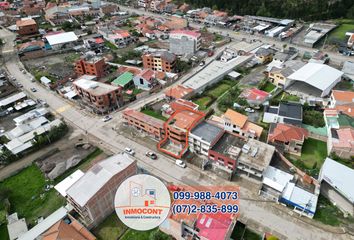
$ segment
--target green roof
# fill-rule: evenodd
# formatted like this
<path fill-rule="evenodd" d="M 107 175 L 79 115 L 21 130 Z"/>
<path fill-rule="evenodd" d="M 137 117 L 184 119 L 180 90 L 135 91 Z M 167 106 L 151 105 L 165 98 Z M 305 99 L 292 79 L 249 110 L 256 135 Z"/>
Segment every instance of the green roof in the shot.
<path fill-rule="evenodd" d="M 339 114 L 338 121 L 339 125 L 342 127 L 353 127 L 354 129 L 354 119 L 351 117 L 345 114 Z"/>
<path fill-rule="evenodd" d="M 112 85 L 124 87 L 133 80 L 134 75 L 130 72 L 126 72 L 122 74 L 114 80 L 112 81 Z"/>

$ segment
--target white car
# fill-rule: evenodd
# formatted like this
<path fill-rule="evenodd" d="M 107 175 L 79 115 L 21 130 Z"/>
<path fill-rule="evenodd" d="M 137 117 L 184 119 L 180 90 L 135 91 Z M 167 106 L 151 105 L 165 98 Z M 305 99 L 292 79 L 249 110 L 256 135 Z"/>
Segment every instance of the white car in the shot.
<path fill-rule="evenodd" d="M 112 116 L 108 115 L 106 116 L 101 120 L 104 122 L 110 121 L 112 118 Z"/>
<path fill-rule="evenodd" d="M 133 156 L 135 155 L 135 151 L 133 149 L 126 147 L 128 148 L 125 148 L 124 152 L 132 156 Z"/>
<path fill-rule="evenodd" d="M 175 164 L 180 167 L 182 168 L 186 168 L 186 165 L 184 161 L 180 160 L 176 160 Z"/>
<path fill-rule="evenodd" d="M 256 111 L 254 109 L 250 108 L 246 108 L 245 111 L 249 113 L 253 113 Z"/>

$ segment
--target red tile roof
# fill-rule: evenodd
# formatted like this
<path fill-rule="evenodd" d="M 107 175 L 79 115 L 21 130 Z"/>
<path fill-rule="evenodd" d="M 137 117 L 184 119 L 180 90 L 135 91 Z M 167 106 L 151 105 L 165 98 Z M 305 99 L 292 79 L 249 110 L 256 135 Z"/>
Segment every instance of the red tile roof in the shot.
<path fill-rule="evenodd" d="M 345 128 L 336 130 L 337 132 L 338 137 L 338 141 L 331 141 L 333 142 L 333 146 L 339 148 L 354 148 L 354 129 L 350 128 Z"/>
<path fill-rule="evenodd" d="M 170 102 L 170 106 L 174 111 L 186 109 L 184 108 L 187 107 L 191 109 L 196 110 L 198 109 L 199 105 L 187 100 L 181 99 L 177 99 L 177 100 L 171 103 Z"/>
<path fill-rule="evenodd" d="M 113 30 L 112 32 L 119 36 L 123 38 L 129 37 L 130 35 L 129 31 L 125 30 Z"/>
<path fill-rule="evenodd" d="M 165 96 L 170 97 L 175 99 L 179 99 L 184 97 L 189 94 L 193 92 L 193 89 L 191 88 L 186 87 L 182 85 L 178 85 L 173 87 L 165 91 Z"/>
<path fill-rule="evenodd" d="M 104 40 L 102 38 L 98 38 L 94 40 L 96 41 L 95 42 L 98 44 L 104 43 Z"/>
<path fill-rule="evenodd" d="M 229 228 L 232 223 L 232 215 L 230 214 L 218 214 L 216 218 L 214 214 L 200 214 L 196 222 L 196 228 L 200 230 L 198 236 L 206 239 L 215 240 L 224 240 L 229 230 Z"/>
<path fill-rule="evenodd" d="M 269 94 L 268 92 L 263 91 L 256 88 L 252 88 L 250 89 L 245 89 L 242 94 L 242 96 L 246 98 L 247 100 L 256 101 L 264 101 L 268 98 Z"/>
<path fill-rule="evenodd" d="M 268 141 L 272 141 L 270 142 L 277 141 L 284 142 L 289 142 L 293 140 L 302 141 L 306 138 L 308 137 L 308 131 L 305 129 L 291 125 L 280 123 L 278 123 L 271 131 L 268 136 Z"/>
<path fill-rule="evenodd" d="M 149 82 L 151 82 L 154 77 L 154 73 L 155 74 L 153 70 L 149 69 L 146 69 L 142 71 L 139 75 L 140 76 Z"/>
<path fill-rule="evenodd" d="M 24 20 L 20 20 L 16 21 L 16 26 L 19 27 L 34 25 L 36 25 L 36 24 L 35 20 L 31 19 L 28 19 Z"/>
<path fill-rule="evenodd" d="M 333 96 L 336 101 L 338 101 L 352 103 L 354 99 L 354 92 L 348 91 L 333 90 L 332 93 Z"/>

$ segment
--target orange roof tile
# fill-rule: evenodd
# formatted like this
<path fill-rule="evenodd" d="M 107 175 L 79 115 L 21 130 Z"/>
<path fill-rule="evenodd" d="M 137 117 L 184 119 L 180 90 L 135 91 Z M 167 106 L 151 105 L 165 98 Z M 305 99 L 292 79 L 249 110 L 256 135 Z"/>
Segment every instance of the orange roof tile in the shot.
<path fill-rule="evenodd" d="M 333 96 L 336 101 L 338 101 L 352 103 L 354 99 L 354 92 L 348 91 L 333 90 L 332 93 Z"/>
<path fill-rule="evenodd" d="M 31 19 L 27 19 L 25 20 L 20 20 L 16 21 L 16 25 L 17 27 L 21 27 L 33 25 L 37 25 L 36 24 L 35 20 Z"/>
<path fill-rule="evenodd" d="M 332 141 L 334 147 L 343 148 L 354 148 L 354 129 L 350 128 L 345 128 L 336 130 L 337 132 L 338 137 L 338 141 Z"/>
<path fill-rule="evenodd" d="M 178 128 L 184 129 L 188 129 L 192 126 L 194 122 L 200 118 L 200 115 L 193 112 L 187 111 L 186 110 L 184 111 L 178 112 L 174 117 L 175 122 L 172 124 Z"/>
<path fill-rule="evenodd" d="M 44 233 L 42 235 L 42 240 L 58 240 L 65 239 L 86 240 L 95 240 L 96 238 L 85 228 L 74 219 L 70 218 L 72 221 L 71 225 L 67 223 L 63 220 L 61 220 L 55 224 Z"/>
<path fill-rule="evenodd" d="M 280 123 L 278 123 L 271 131 L 268 136 L 268 141 L 272 141 L 270 142 L 276 141 L 285 142 L 289 142 L 293 140 L 302 141 L 306 138 L 308 137 L 308 131 L 305 129 L 291 125 Z"/>
<path fill-rule="evenodd" d="M 164 92 L 167 97 L 175 98 L 173 99 L 179 99 L 184 97 L 189 94 L 193 92 L 193 89 L 191 88 L 186 87 L 182 85 L 179 85 L 172 87 Z"/>
<path fill-rule="evenodd" d="M 243 128 L 244 131 L 251 132 L 253 131 L 257 137 L 260 137 L 263 131 L 263 127 L 257 125 L 251 122 L 247 121 Z"/>
<path fill-rule="evenodd" d="M 234 124 L 240 127 L 241 128 L 243 128 L 246 123 L 248 119 L 248 117 L 247 116 L 237 112 L 230 109 L 228 109 L 224 115 L 224 118 L 226 118 Z"/>

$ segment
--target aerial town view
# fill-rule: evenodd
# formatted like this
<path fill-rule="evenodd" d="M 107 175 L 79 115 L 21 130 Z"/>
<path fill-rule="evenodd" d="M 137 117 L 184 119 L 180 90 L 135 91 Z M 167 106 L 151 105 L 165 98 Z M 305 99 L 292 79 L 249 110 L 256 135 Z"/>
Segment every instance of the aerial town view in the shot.
<path fill-rule="evenodd" d="M 318 240 L 354 240 L 354 0 L 348 0 L 104 0 L 0 0 L 0 240 Z"/>

